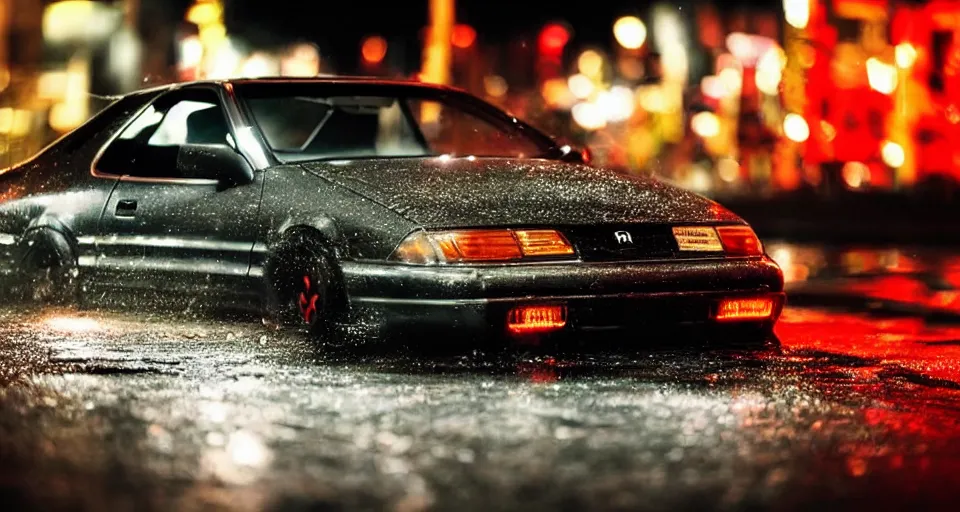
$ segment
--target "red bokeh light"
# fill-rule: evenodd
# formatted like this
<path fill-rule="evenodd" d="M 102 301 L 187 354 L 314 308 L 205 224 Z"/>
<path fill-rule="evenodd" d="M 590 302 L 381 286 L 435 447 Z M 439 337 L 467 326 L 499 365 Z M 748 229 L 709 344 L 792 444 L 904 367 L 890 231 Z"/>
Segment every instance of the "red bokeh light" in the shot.
<path fill-rule="evenodd" d="M 462 24 L 456 24 L 453 30 L 451 41 L 453 45 L 458 48 L 465 49 L 470 47 L 476 42 L 477 34 L 474 28 L 468 25 Z"/>
<path fill-rule="evenodd" d="M 387 52 L 387 48 L 388 46 L 386 40 L 379 36 L 371 36 L 364 40 L 361 47 L 361 53 L 365 62 L 372 64 L 378 64 L 383 60 Z"/>
<path fill-rule="evenodd" d="M 570 34 L 566 27 L 555 22 L 544 27 L 540 34 L 539 43 L 540 52 L 551 54 L 559 53 L 563 49 L 570 39 Z"/>

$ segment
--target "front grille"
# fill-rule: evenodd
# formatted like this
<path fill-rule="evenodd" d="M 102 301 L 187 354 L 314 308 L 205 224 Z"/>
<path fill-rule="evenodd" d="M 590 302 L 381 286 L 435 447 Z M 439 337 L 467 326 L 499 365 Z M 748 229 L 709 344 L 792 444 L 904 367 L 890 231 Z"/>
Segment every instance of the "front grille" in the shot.
<path fill-rule="evenodd" d="M 672 232 L 672 227 L 668 225 L 646 224 L 630 224 L 626 225 L 579 226 L 562 227 L 561 230 L 578 251 L 582 260 L 590 262 L 634 261 L 672 259 L 681 257 L 688 258 L 703 258 L 719 256 L 714 253 L 681 253 Z"/>

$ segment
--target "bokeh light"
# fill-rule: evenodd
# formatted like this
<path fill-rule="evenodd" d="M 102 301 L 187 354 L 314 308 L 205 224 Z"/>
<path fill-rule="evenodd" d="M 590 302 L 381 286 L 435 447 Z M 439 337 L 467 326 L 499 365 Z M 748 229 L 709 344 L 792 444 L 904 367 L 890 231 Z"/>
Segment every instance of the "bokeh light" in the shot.
<path fill-rule="evenodd" d="M 770 95 L 777 95 L 782 76 L 782 71 L 785 66 L 787 61 L 787 57 L 785 53 L 778 45 L 767 50 L 760 58 L 757 63 L 755 77 L 755 82 L 758 89 L 765 94 Z"/>
<path fill-rule="evenodd" d="M 485 91 L 490 97 L 499 98 L 505 96 L 509 89 L 508 84 L 504 78 L 504 77 L 497 75 L 491 75 L 484 78 L 484 85 Z"/>
<path fill-rule="evenodd" d="M 866 67 L 868 82 L 871 88 L 884 94 L 892 94 L 896 88 L 898 80 L 897 75 L 897 71 L 895 67 L 885 63 L 874 57 L 872 57 L 866 60 Z"/>
<path fill-rule="evenodd" d="M 568 86 L 572 94 L 579 99 L 585 99 L 592 95 L 595 90 L 595 86 L 592 80 L 587 75 L 577 73 L 579 74 L 572 75 L 568 80 Z"/>
<path fill-rule="evenodd" d="M 727 86 L 721 78 L 715 75 L 711 75 L 703 78 L 701 82 L 701 90 L 704 95 L 710 98 L 717 99 L 721 99 L 727 96 L 730 91 Z"/>
<path fill-rule="evenodd" d="M 638 18 L 634 16 L 626 16 L 618 19 L 614 25 L 613 30 L 616 41 L 622 46 L 627 49 L 633 50 L 641 48 L 646 40 L 647 34 L 647 29 L 643 22 Z"/>
<path fill-rule="evenodd" d="M 841 171 L 842 177 L 847 186 L 854 189 L 859 188 L 869 181 L 870 177 L 870 170 L 868 166 L 860 162 L 852 161 L 845 164 Z"/>
<path fill-rule="evenodd" d="M 905 152 L 902 146 L 894 142 L 886 141 L 881 148 L 881 156 L 885 164 L 893 168 L 899 168 L 903 166 L 905 162 Z"/>
<path fill-rule="evenodd" d="M 577 98 L 573 96 L 565 80 L 561 78 L 553 78 L 544 82 L 541 89 L 542 96 L 548 105 L 554 108 L 568 108 L 576 102 Z"/>
<path fill-rule="evenodd" d="M 741 72 L 735 68 L 726 68 L 721 70 L 717 76 L 728 94 L 737 93 L 741 90 L 743 78 Z"/>
<path fill-rule="evenodd" d="M 604 57 L 598 52 L 594 50 L 587 50 L 581 53 L 577 61 L 579 72 L 589 77 L 598 77 L 602 75 L 604 64 Z"/>
<path fill-rule="evenodd" d="M 616 86 L 602 93 L 597 97 L 597 105 L 602 112 L 607 122 L 613 123 L 625 121 L 630 118 L 634 110 L 634 94 L 630 89 L 622 86 Z"/>
<path fill-rule="evenodd" d="M 805 142 L 809 138 L 810 132 L 809 127 L 805 119 L 801 116 L 795 113 L 790 113 L 785 116 L 783 123 L 783 131 L 785 136 L 792 141 L 799 143 Z"/>
<path fill-rule="evenodd" d="M 718 160 L 717 165 L 717 173 L 719 178 L 726 183 L 733 183 L 740 177 L 740 166 L 736 159 L 728 157 L 725 157 Z"/>
<path fill-rule="evenodd" d="M 388 45 L 385 39 L 380 36 L 369 36 L 363 42 L 361 48 L 361 53 L 365 62 L 372 64 L 377 64 L 383 61 L 387 53 Z"/>
<path fill-rule="evenodd" d="M 541 52 L 551 54 L 555 54 L 561 52 L 570 39 L 570 32 L 566 27 L 558 23 L 551 23 L 544 27 L 540 34 L 539 41 L 539 47 Z"/>
<path fill-rule="evenodd" d="M 704 138 L 711 138 L 717 136 L 720 132 L 720 122 L 718 116 L 711 112 L 700 112 L 691 117 L 691 129 L 698 135 Z"/>
<path fill-rule="evenodd" d="M 918 55 L 916 48 L 911 43 L 900 43 L 895 48 L 895 61 L 898 67 L 904 69 L 911 68 L 914 64 Z"/>
<path fill-rule="evenodd" d="M 451 38 L 451 43 L 456 47 L 462 49 L 470 48 L 475 43 L 477 36 L 476 30 L 471 26 L 463 24 L 458 24 L 454 26 Z"/>
<path fill-rule="evenodd" d="M 788 24 L 798 29 L 803 29 L 807 27 L 810 17 L 811 0 L 783 0 L 783 5 L 785 20 Z"/>
<path fill-rule="evenodd" d="M 603 112 L 596 104 L 588 102 L 583 102 L 573 106 L 571 113 L 574 120 L 580 127 L 586 130 L 597 130 L 604 127 L 607 122 Z"/>

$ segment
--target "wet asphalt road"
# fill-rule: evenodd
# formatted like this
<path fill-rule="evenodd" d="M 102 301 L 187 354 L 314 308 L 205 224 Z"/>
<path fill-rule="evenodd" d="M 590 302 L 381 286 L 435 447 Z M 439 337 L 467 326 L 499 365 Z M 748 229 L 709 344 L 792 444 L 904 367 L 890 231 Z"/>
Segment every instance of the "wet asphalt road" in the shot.
<path fill-rule="evenodd" d="M 916 317 L 789 308 L 779 329 L 784 352 L 664 352 L 579 356 L 504 354 L 433 355 L 371 354 L 316 348 L 302 334 L 272 330 L 252 321 L 234 322 L 64 310 L 27 311 L 0 309 L 0 509 L 143 510 L 527 510 L 826 509 L 923 507 L 953 508 L 960 489 L 960 324 L 932 325 Z"/>

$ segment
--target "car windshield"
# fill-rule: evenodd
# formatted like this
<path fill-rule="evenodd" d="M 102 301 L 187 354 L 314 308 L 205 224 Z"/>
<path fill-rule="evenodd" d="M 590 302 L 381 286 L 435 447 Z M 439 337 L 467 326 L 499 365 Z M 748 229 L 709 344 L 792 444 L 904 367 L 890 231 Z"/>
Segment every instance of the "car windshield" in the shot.
<path fill-rule="evenodd" d="M 282 162 L 341 159 L 423 157 L 446 155 L 455 156 L 530 158 L 547 156 L 553 148 L 549 139 L 493 107 L 460 93 L 413 86 L 399 87 L 371 84 L 279 84 L 238 84 L 236 89 L 241 101 L 245 103 L 275 156 Z"/>

